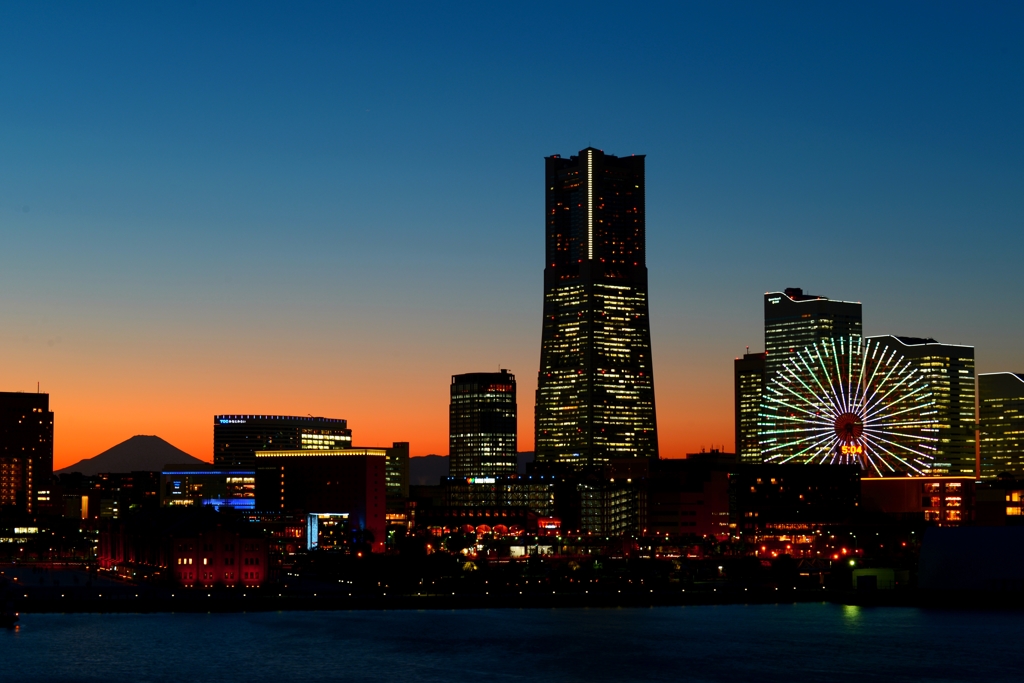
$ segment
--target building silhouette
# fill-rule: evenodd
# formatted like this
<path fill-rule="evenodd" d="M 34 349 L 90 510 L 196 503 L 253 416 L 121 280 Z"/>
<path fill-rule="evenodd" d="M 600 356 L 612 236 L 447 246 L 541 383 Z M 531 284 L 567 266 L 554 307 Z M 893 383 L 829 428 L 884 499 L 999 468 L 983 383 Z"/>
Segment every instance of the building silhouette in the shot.
<path fill-rule="evenodd" d="M 659 455 L 651 352 L 645 234 L 645 156 L 616 157 L 590 147 L 567 159 L 557 155 L 546 158 L 545 194 L 546 250 L 542 337 L 535 417 L 535 447 L 537 463 L 562 463 L 577 468 L 593 467 L 617 458 L 651 458 Z"/>
<path fill-rule="evenodd" d="M 928 382 L 937 414 L 936 433 L 937 440 L 930 473 L 934 475 L 961 476 L 974 476 L 976 472 L 976 428 L 974 347 L 939 343 L 935 339 L 886 335 L 868 338 L 889 347 L 897 350 L 918 372 Z"/>
<path fill-rule="evenodd" d="M 759 464 L 762 460 L 758 430 L 759 415 L 764 391 L 766 353 L 747 353 L 741 358 L 736 358 L 734 362 L 735 430 L 735 450 L 740 462 Z"/>
<path fill-rule="evenodd" d="M 42 393 L 0 392 L 0 510 L 26 514 L 34 514 L 49 506 L 51 481 L 53 470 L 53 430 L 54 416 L 48 405 L 49 394 Z"/>
<path fill-rule="evenodd" d="M 767 355 L 765 362 L 766 381 L 771 382 L 774 375 L 794 353 L 802 350 L 824 339 L 855 336 L 862 337 L 862 303 L 832 300 L 822 296 L 804 294 L 801 288 L 788 288 L 781 292 L 769 292 L 764 295 L 765 350 Z"/>
<path fill-rule="evenodd" d="M 517 470 L 517 405 L 515 376 L 503 369 L 496 373 L 471 373 L 452 376 L 450 388 L 449 453 L 449 472 L 452 477 L 493 477 L 515 474 Z"/>
<path fill-rule="evenodd" d="M 978 374 L 979 434 L 981 477 L 985 479 L 994 479 L 1005 472 L 1019 478 L 1024 477 L 1024 373 L 999 372 Z"/>
<path fill-rule="evenodd" d="M 352 447 L 351 429 L 347 428 L 347 420 L 319 417 L 264 415 L 215 415 L 214 420 L 214 465 L 218 467 L 238 467 L 250 469 L 255 466 L 255 453 L 264 450 L 333 450 Z"/>

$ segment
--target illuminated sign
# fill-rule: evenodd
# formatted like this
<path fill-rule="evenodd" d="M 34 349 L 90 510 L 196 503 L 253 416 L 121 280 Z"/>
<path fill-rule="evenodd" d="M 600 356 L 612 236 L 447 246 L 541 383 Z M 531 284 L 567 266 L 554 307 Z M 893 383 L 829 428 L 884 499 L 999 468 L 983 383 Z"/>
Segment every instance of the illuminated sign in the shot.
<path fill-rule="evenodd" d="M 37 534 L 39 531 L 38 527 L 15 527 L 13 530 L 15 534 Z"/>
<path fill-rule="evenodd" d="M 863 455 L 864 449 L 862 445 L 847 445 L 845 444 L 841 446 L 841 451 L 843 455 Z"/>
<path fill-rule="evenodd" d="M 470 477 L 466 480 L 468 484 L 492 484 L 496 483 L 496 478 L 492 477 Z"/>
<path fill-rule="evenodd" d="M 243 419 L 219 419 L 219 424 L 243 424 L 247 421 Z"/>

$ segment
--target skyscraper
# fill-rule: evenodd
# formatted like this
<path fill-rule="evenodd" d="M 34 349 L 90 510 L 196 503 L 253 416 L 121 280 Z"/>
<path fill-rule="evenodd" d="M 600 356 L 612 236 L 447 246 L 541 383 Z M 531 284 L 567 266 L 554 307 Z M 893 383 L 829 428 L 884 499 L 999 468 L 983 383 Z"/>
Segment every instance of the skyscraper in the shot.
<path fill-rule="evenodd" d="M 862 316 L 861 303 L 831 300 L 823 296 L 805 295 L 801 288 L 788 288 L 781 292 L 771 292 L 764 295 L 765 348 L 767 355 L 765 363 L 766 381 L 770 383 L 773 376 L 791 355 L 824 339 L 857 336 L 862 336 Z"/>
<path fill-rule="evenodd" d="M 53 469 L 53 415 L 48 406 L 48 394 L 38 393 L 0 392 L 0 511 L 6 510 L 30 514 L 38 513 L 40 507 L 46 507 L 49 500 L 49 490 Z"/>
<path fill-rule="evenodd" d="M 504 369 L 496 373 L 472 373 L 452 376 L 450 388 L 450 439 L 449 472 L 451 477 L 493 477 L 517 473 L 517 409 L 515 376 Z"/>
<path fill-rule="evenodd" d="M 253 468 L 255 464 L 255 452 L 263 450 L 330 450 L 348 448 L 352 445 L 351 431 L 347 426 L 347 420 L 318 417 L 264 415 L 215 415 L 214 420 L 214 464 L 219 467 L 234 467 Z"/>
<path fill-rule="evenodd" d="M 978 374 L 981 478 L 992 479 L 1005 472 L 1018 477 L 1024 476 L 1024 373 L 1001 372 Z"/>
<path fill-rule="evenodd" d="M 546 158 L 545 196 L 546 252 L 541 353 L 535 413 L 535 450 L 538 463 L 563 463 L 582 469 L 616 458 L 657 457 L 658 447 L 649 319 L 645 234 L 645 156 L 615 157 L 589 147 L 566 160 L 557 155 Z"/>
<path fill-rule="evenodd" d="M 943 344 L 933 339 L 886 335 L 868 338 L 894 349 L 908 360 L 929 385 L 937 415 L 936 434 L 937 439 L 930 474 L 954 476 L 974 476 L 976 472 L 976 430 L 974 348 L 970 346 Z"/>
<path fill-rule="evenodd" d="M 736 358 L 734 363 L 735 427 L 735 451 L 741 463 L 763 463 L 758 434 L 759 414 L 764 390 L 766 353 L 747 353 L 741 358 Z"/>

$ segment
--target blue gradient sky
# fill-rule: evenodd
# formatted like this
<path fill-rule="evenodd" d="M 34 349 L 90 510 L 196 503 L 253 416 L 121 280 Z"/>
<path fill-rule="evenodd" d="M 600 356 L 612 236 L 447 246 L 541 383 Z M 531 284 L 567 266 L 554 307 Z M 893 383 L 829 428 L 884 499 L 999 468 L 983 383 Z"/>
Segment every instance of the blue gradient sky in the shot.
<path fill-rule="evenodd" d="M 863 303 L 866 334 L 909 334 L 976 346 L 979 371 L 1024 371 L 1024 293 L 1020 273 L 1024 226 L 1024 11 L 1019 4 L 870 3 L 842 9 L 817 3 L 711 5 L 594 3 L 390 5 L 384 8 L 322 4 L 6 3 L 0 13 L 0 390 L 48 389 L 57 415 L 57 465 L 87 457 L 135 433 L 156 433 L 201 458 L 210 458 L 214 412 L 308 413 L 349 418 L 357 445 L 410 440 L 415 454 L 447 451 L 447 386 L 450 374 L 508 367 L 519 377 L 521 448 L 532 448 L 532 409 L 539 349 L 543 255 L 543 155 L 573 153 L 590 144 L 613 154 L 647 153 L 648 242 L 656 387 L 664 455 L 732 442 L 732 358 L 763 345 L 761 294 L 789 286 Z"/>

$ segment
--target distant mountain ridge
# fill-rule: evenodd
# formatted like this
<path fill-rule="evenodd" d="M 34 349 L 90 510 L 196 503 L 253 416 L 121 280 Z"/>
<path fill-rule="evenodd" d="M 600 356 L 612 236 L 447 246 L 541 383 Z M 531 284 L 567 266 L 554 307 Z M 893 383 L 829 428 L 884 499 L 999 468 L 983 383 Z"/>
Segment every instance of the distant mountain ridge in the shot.
<path fill-rule="evenodd" d="M 126 473 L 134 471 L 159 471 L 169 464 L 195 466 L 205 466 L 210 464 L 192 456 L 157 436 L 136 435 L 91 458 L 87 458 L 55 472 L 55 474 L 78 472 L 87 476 L 103 473 Z"/>

